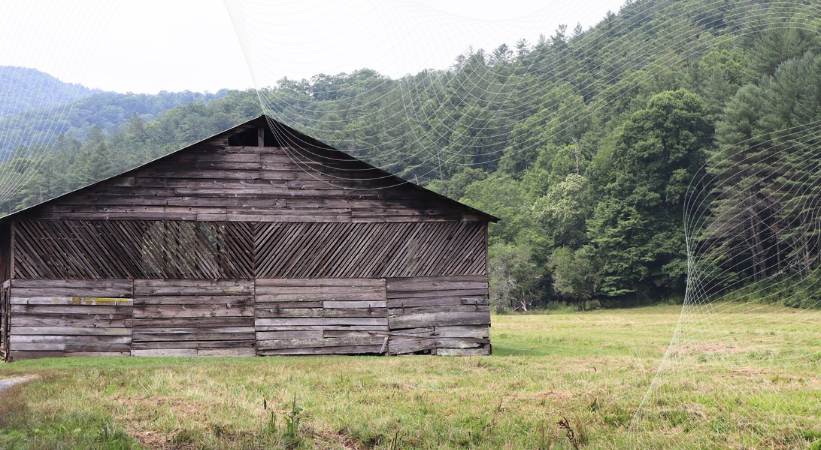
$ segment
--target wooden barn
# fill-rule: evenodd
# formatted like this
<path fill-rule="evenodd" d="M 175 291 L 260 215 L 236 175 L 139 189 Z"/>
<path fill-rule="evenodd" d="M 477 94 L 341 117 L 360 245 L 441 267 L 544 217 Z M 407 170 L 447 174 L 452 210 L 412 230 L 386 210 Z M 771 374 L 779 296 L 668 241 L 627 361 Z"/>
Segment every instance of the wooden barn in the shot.
<path fill-rule="evenodd" d="M 265 116 L 259 117 L 134 169 L 0 219 L 0 306 L 1 310 L 0 351 L 6 359 L 69 355 L 284 355 L 307 354 L 393 354 L 482 355 L 490 353 L 487 263 L 487 224 L 496 218 L 382 171 Z"/>

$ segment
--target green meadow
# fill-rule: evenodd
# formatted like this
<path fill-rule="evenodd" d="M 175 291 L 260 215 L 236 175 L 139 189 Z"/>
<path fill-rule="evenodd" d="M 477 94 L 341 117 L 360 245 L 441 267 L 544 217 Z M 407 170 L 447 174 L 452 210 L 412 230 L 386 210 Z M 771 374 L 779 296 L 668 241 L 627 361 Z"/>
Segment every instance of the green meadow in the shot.
<path fill-rule="evenodd" d="M 376 357 L 156 358 L 76 358 L 28 360 L 0 365 L 0 379 L 32 374 L 38 378 L 0 393 L 0 448 L 385 448 L 507 448 L 511 449 L 640 448 L 821 448 L 821 339 L 818 334 L 821 312 L 762 306 L 746 312 L 744 308 L 718 308 L 681 314 L 681 306 L 658 306 L 632 309 L 493 316 L 491 357 L 447 357 L 425 356 Z"/>

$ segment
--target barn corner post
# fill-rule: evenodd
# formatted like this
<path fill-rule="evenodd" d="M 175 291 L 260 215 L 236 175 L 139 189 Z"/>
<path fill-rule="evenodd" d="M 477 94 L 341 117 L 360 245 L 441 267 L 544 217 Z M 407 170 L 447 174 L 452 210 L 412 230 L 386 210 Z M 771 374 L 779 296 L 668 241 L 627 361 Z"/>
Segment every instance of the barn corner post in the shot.
<path fill-rule="evenodd" d="M 491 299 L 492 290 L 490 276 L 489 233 L 490 226 L 489 222 L 484 224 L 485 254 L 485 260 L 484 273 L 488 282 L 488 300 L 489 312 L 492 307 L 490 299 Z M 488 355 L 493 355 L 493 347 L 492 342 L 490 339 L 490 328 L 492 328 L 492 321 L 489 315 L 488 326 Z"/>
<path fill-rule="evenodd" d="M 72 355 L 188 355 L 395 354 L 484 355 L 490 353 L 487 253 L 487 224 L 496 218 L 402 180 L 272 120 L 264 115 L 138 168 L 36 206 L 13 218 L 11 252 L 21 252 L 13 261 L 10 304 L 20 311 L 9 334 L 15 345 L 9 353 L 21 357 Z"/>
<path fill-rule="evenodd" d="M 11 278 L 13 273 L 13 265 L 12 224 L 0 226 L 0 360 L 5 361 L 11 361 L 10 348 L 9 333 L 11 318 L 10 295 Z"/>

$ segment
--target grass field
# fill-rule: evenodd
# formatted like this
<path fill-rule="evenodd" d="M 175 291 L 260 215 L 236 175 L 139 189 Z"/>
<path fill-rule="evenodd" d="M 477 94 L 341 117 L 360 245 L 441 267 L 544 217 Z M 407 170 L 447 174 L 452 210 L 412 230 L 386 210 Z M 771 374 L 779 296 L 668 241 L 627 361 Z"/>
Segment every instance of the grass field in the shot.
<path fill-rule="evenodd" d="M 361 448 L 804 448 L 821 446 L 821 313 L 763 306 L 750 313 L 736 307 L 688 314 L 678 342 L 663 359 L 679 318 L 681 307 L 655 307 L 575 313 L 493 316 L 493 357 L 364 357 L 174 358 L 72 358 L 21 361 L 0 366 L 0 378 L 34 373 L 39 379 L 0 394 L 0 448 L 274 448 L 278 447 Z M 654 378 L 661 361 L 665 370 Z"/>

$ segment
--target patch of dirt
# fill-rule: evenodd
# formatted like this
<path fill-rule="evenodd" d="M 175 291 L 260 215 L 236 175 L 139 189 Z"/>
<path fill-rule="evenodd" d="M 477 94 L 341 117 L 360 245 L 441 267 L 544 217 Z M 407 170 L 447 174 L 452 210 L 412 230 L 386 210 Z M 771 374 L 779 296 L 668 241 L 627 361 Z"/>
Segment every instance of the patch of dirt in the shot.
<path fill-rule="evenodd" d="M 148 397 L 115 397 L 114 400 L 135 410 L 147 410 L 152 411 L 159 407 L 165 407 L 170 409 L 179 414 L 186 416 L 202 416 L 205 410 L 202 405 L 195 402 L 190 402 L 179 398 L 160 396 L 152 396 Z"/>
<path fill-rule="evenodd" d="M 20 384 L 26 383 L 40 378 L 39 375 L 25 375 L 16 377 L 4 379 L 0 379 L 0 393 L 4 390 Z"/>
<path fill-rule="evenodd" d="M 192 417 L 203 416 L 205 409 L 200 405 L 177 398 L 157 396 L 149 397 L 114 397 L 115 401 L 128 407 L 128 417 L 122 419 L 127 433 L 147 448 L 156 449 L 183 449 L 196 448 L 192 445 L 187 445 L 183 442 L 174 442 L 175 433 L 162 433 L 149 430 L 141 426 L 146 416 L 161 407 L 169 408 L 176 414 Z"/>
<path fill-rule="evenodd" d="M 341 431 L 333 431 L 320 429 L 309 425 L 304 425 L 304 431 L 314 437 L 318 441 L 314 443 L 322 448 L 341 448 L 347 450 L 364 450 L 366 447 L 361 444 L 357 439 L 347 435 Z"/>
<path fill-rule="evenodd" d="M 163 449 L 168 448 L 168 440 L 166 436 L 162 434 L 146 430 L 135 428 L 132 423 L 128 423 L 125 428 L 128 435 L 132 436 L 135 439 L 144 447 L 152 449 Z"/>
<path fill-rule="evenodd" d="M 513 397 L 522 400 L 541 400 L 545 399 L 562 400 L 566 400 L 571 399 L 575 395 L 569 392 L 557 391 L 544 391 L 533 393 L 527 393 L 517 394 Z"/>
<path fill-rule="evenodd" d="M 748 350 L 739 347 L 732 344 L 720 342 L 705 342 L 701 343 L 688 343 L 675 345 L 671 353 L 674 355 L 681 355 L 686 354 L 690 355 L 695 354 L 713 354 L 717 353 L 726 354 L 733 354 L 742 352 Z"/>
<path fill-rule="evenodd" d="M 748 367 L 738 367 L 730 369 L 730 372 L 734 375 L 745 377 L 758 377 L 769 374 L 769 372 L 764 370 L 760 368 Z"/>

